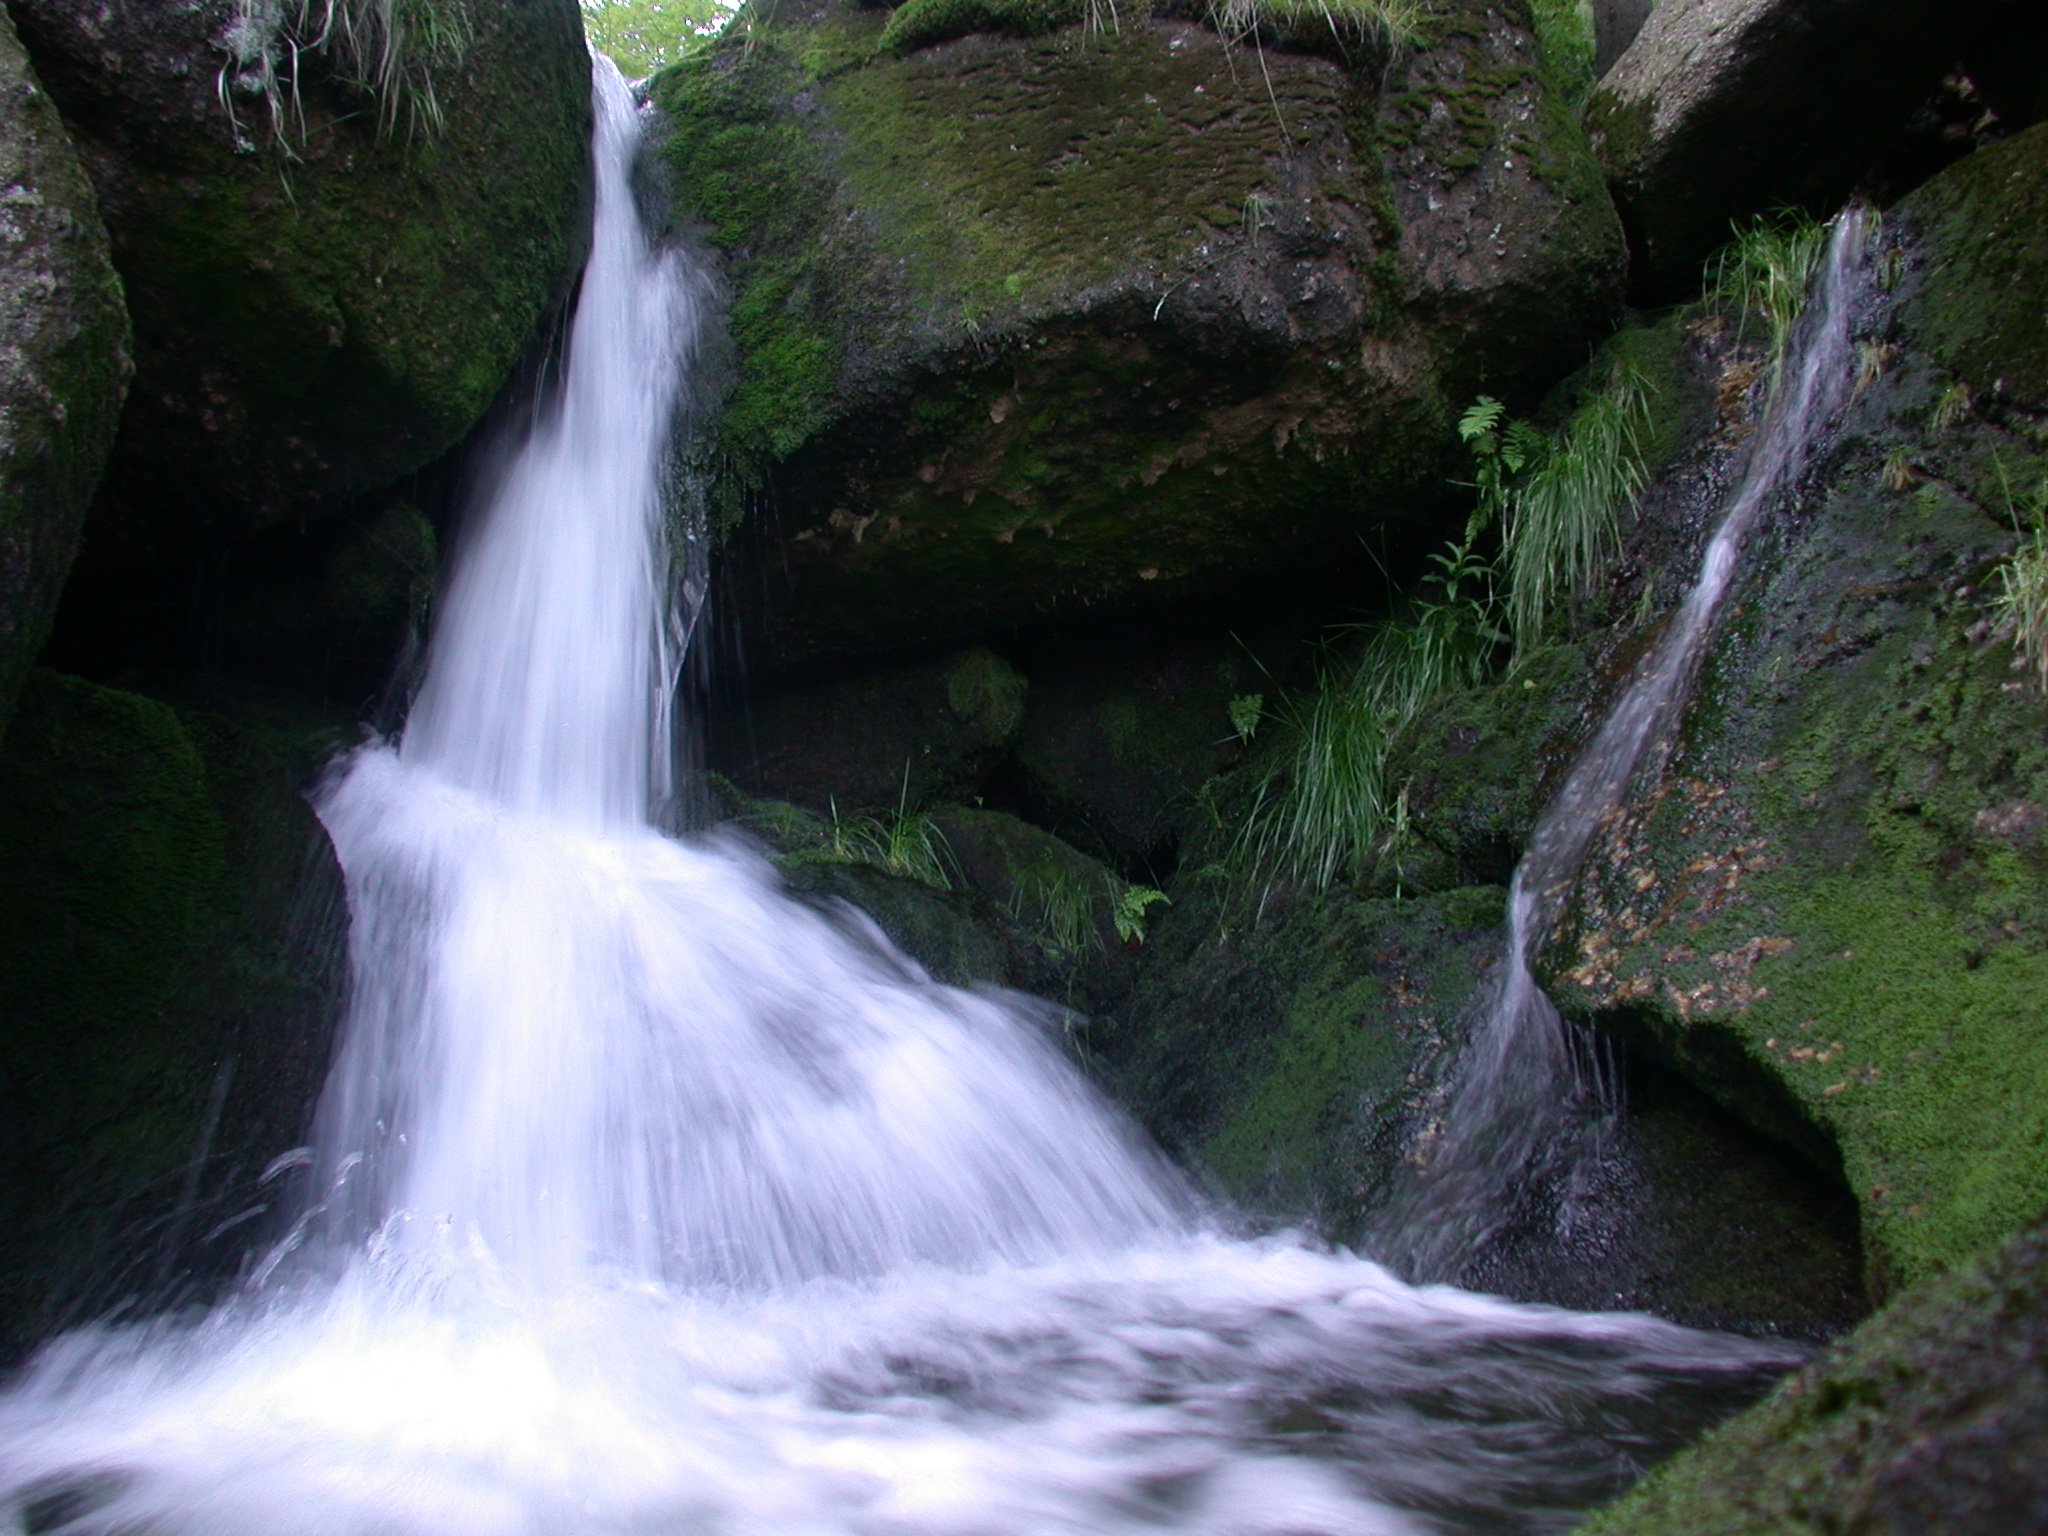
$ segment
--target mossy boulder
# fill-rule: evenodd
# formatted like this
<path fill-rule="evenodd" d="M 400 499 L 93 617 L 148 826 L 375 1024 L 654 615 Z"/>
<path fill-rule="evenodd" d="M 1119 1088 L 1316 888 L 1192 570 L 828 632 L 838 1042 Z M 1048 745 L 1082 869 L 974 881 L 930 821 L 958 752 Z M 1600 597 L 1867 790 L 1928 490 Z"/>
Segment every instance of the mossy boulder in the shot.
<path fill-rule="evenodd" d="M 313 511 L 385 485 L 450 449 L 477 421 L 572 280 L 588 194 L 589 66 L 575 0 L 502 0 L 457 6 L 467 38 L 430 61 L 439 121 L 411 104 L 361 86 L 333 50 L 284 33 L 279 9 L 208 0 L 168 7 L 151 0 L 21 0 L 10 9 L 95 183 L 136 324 L 137 376 L 93 529 L 94 558 L 167 559 L 208 534 Z"/>
<path fill-rule="evenodd" d="M 1900 211 L 1918 234 L 1931 270 L 1917 303 L 1917 321 L 1926 347 L 1973 396 L 1993 408 L 2015 407 L 2035 414 L 2048 412 L 2048 255 L 2048 124 L 1960 161 L 1905 202 Z"/>
<path fill-rule="evenodd" d="M 1662 1468 L 1618 1504 L 1583 1527 L 1586 1536 L 1906 1536 L 2010 1536 L 2048 1526 L 2048 1230 L 2035 1224 L 2002 1246 L 1906 1294 L 1818 1360 L 1787 1379 L 1771 1398 Z"/>
<path fill-rule="evenodd" d="M 1497 887 L 1467 889 L 1413 901 L 1236 889 L 1223 875 L 1175 881 L 1175 904 L 1156 921 L 1135 996 L 1114 1022 L 1096 1030 L 1097 1047 L 1113 1066 L 1120 1098 L 1165 1145 L 1207 1173 L 1229 1197 L 1252 1211 L 1314 1223 L 1334 1238 L 1354 1240 L 1384 1197 L 1406 1141 L 1426 1120 L 1446 1067 L 1464 1036 L 1467 1009 L 1497 962 L 1505 893 Z"/>
<path fill-rule="evenodd" d="M 90 182 L 6 15 L 0 12 L 0 188 L 0 373 L 0 630 L 0 734 L 4 734 L 17 692 L 43 641 L 78 544 L 80 530 L 109 452 L 128 377 L 128 320 Z"/>
<path fill-rule="evenodd" d="M 1650 11 L 1630 45 L 1604 75 L 1587 108 L 1587 124 L 1632 234 L 1632 294 L 1649 303 L 1682 299 L 1694 289 L 1704 261 L 1729 238 L 1730 224 L 1788 205 L 1831 214 L 1900 151 L 1916 109 L 1940 97 L 1944 76 L 1974 55 L 2003 71 L 2017 48 L 2034 62 L 2017 73 L 2039 75 L 2048 36 L 2021 7 L 1971 0 L 1664 0 Z M 1952 155 L 1971 143 L 1966 133 L 1945 151 Z"/>
<path fill-rule="evenodd" d="M 1615 300 L 1622 239 L 1596 169 L 1522 4 L 1437 6 L 1426 44 L 1368 69 L 1297 51 L 1236 52 L 1201 23 L 1136 15 L 1114 30 L 1005 28 L 912 48 L 887 12 L 817 0 L 750 12 L 719 46 L 658 76 L 651 91 L 672 126 L 664 156 L 677 219 L 701 225 L 728 256 L 737 374 L 720 441 L 735 513 L 751 506 L 732 552 L 752 657 L 770 664 L 940 640 L 1058 613 L 1233 587 L 1348 551 L 1433 508 L 1450 445 L 1450 417 L 1478 387 L 1526 393 L 1574 366 Z"/>
<path fill-rule="evenodd" d="M 2022 209 L 1981 193 L 1987 185 L 2038 198 L 2039 131 L 1961 163 L 1907 204 L 1902 222 L 1927 232 L 1911 252 L 1891 330 L 1862 352 L 1869 377 L 1799 513 L 1751 555 L 1754 573 L 1733 599 L 1670 762 L 1597 840 L 1546 968 L 1560 1006 L 1646 1043 L 1731 1108 L 1842 1168 L 1858 1201 L 1873 1282 L 1880 1292 L 1915 1283 L 2010 1233 L 2048 1206 L 2048 1043 L 2040 1007 L 2048 972 L 2038 915 L 2048 906 L 2048 705 L 2021 669 L 1992 598 L 2026 512 L 2019 493 L 2048 479 L 2040 419 L 2010 405 L 2027 388 L 2025 327 L 2008 342 L 1983 328 L 2014 291 L 2048 292 L 2038 235 L 2048 203 Z M 2006 406 L 1980 371 L 1994 354 L 2011 370 Z M 1957 222 L 1974 205 L 1985 222 Z"/>
<path fill-rule="evenodd" d="M 1129 888 L 1109 867 L 1057 836 L 1010 813 L 978 807 L 943 806 L 932 815 L 958 882 L 1008 915 L 1015 928 L 1037 952 L 1041 979 L 1035 988 L 1092 1011 L 1112 1007 L 1122 999 L 1135 979 L 1136 963 L 1148 926 L 1146 908 L 1126 912 L 1132 927 L 1128 940 L 1120 928 L 1118 906 Z"/>
<path fill-rule="evenodd" d="M 1506 890 L 1477 885 L 1408 898 L 1241 888 L 1213 875 L 1175 883 L 1175 905 L 1156 924 L 1133 999 L 1090 1032 L 1123 1101 L 1251 1220 L 1302 1223 L 1371 1254 L 1399 1249 L 1399 1234 L 1385 1231 L 1409 1162 L 1422 1158 L 1438 1131 L 1457 1059 L 1499 966 Z M 1853 1202 L 1790 1150 L 1763 1140 L 1669 1075 L 1618 1060 L 1608 1070 L 1626 1080 L 1625 1109 L 1585 1138 L 1567 1177 L 1530 1180 L 1495 1232 L 1440 1279 L 1520 1299 L 1593 1309 L 1645 1309 L 1698 1326 L 1831 1338 L 1864 1314 Z"/>
<path fill-rule="evenodd" d="M 341 1003 L 346 919 L 338 864 L 274 737 L 219 718 L 41 670 L 31 674 L 0 761 L 0 1083 L 0 1217 L 10 1237 L 0 1261 L 0 1350 L 11 1353 L 121 1303 L 163 1304 L 202 1294 L 265 1232 L 280 1191 L 258 1181 L 268 1161 L 302 1141 Z"/>

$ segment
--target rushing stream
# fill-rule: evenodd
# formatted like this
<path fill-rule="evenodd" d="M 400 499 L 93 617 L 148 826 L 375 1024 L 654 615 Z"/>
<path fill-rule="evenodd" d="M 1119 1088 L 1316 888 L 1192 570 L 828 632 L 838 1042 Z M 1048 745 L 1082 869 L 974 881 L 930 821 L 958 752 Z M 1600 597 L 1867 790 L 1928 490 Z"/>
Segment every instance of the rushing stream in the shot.
<path fill-rule="evenodd" d="M 1234 1536 L 1559 1530 L 1786 1368 L 1793 1352 L 1625 1314 L 1581 1315 L 1402 1283 L 1371 1262 L 1285 1237 L 1235 1238 L 1066 1062 L 1023 1000 L 939 987 L 870 932 L 784 897 L 769 866 L 736 843 L 664 836 L 648 817 L 662 793 L 673 652 L 662 492 L 664 445 L 685 391 L 705 282 L 684 257 L 649 246 L 629 192 L 636 123 L 625 84 L 599 63 L 596 236 L 574 323 L 562 400 L 513 460 L 460 555 L 403 743 L 365 746 L 341 770 L 321 804 L 349 879 L 355 996 L 306 1170 L 317 1197 L 228 1302 L 201 1320 L 77 1332 L 50 1345 L 0 1400 L 0 1513 L 24 1532 L 172 1536 L 572 1536 L 582 1533 L 966 1536 L 1168 1531 Z"/>

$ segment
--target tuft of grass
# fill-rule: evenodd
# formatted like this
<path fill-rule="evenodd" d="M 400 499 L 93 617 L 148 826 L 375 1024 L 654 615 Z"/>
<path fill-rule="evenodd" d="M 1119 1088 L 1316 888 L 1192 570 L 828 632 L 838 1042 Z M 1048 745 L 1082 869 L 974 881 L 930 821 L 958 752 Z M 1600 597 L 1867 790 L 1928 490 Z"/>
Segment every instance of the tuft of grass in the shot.
<path fill-rule="evenodd" d="M 2048 473 L 2029 496 L 2017 490 L 2002 456 L 1994 455 L 2009 518 L 2023 532 L 2018 548 L 1999 568 L 1999 589 L 1992 602 L 2001 619 L 2001 628 L 2009 632 L 2016 649 L 2043 691 L 2048 693 Z"/>
<path fill-rule="evenodd" d="M 842 818 L 834 802 L 824 846 L 813 856 L 832 862 L 864 864 L 945 890 L 953 885 L 951 851 L 932 817 L 926 812 L 900 804 L 892 813 L 861 813 Z"/>
<path fill-rule="evenodd" d="M 379 103 L 380 128 L 389 133 L 402 123 L 411 131 L 438 131 L 445 119 L 436 88 L 436 74 L 460 63 L 474 37 L 474 0 L 235 0 L 235 17 L 226 36 L 231 61 L 220 77 L 219 90 L 227 104 L 229 77 L 263 95 L 279 142 L 289 142 L 291 123 L 298 114 L 297 83 L 301 56 L 318 53 Z"/>
<path fill-rule="evenodd" d="M 1707 295 L 1737 305 L 1743 329 L 1760 324 L 1773 368 L 1782 359 L 1793 327 L 1803 311 L 1810 287 L 1828 243 L 1825 226 L 1801 210 L 1784 209 L 1773 215 L 1761 216 L 1746 229 L 1738 228 L 1734 239 L 1710 262 Z"/>
<path fill-rule="evenodd" d="M 1305 31 L 1325 29 L 1343 45 L 1368 44 L 1390 49 L 1420 42 L 1428 12 L 1420 0 L 1210 0 L 1209 16 L 1218 34 L 1235 43 L 1254 37 L 1263 30 L 1299 35 Z"/>
<path fill-rule="evenodd" d="M 892 812 L 842 814 L 833 800 L 825 817 L 786 802 L 753 798 L 722 779 L 716 781 L 737 805 L 740 823 L 758 832 L 781 852 L 779 857 L 795 864 L 830 863 L 867 865 L 942 889 L 953 889 L 956 874 L 952 851 L 931 814 L 907 804 L 907 789 Z"/>
<path fill-rule="evenodd" d="M 1971 390 L 1966 383 L 1958 380 L 1950 383 L 1936 402 L 1930 421 L 1931 430 L 1936 434 L 1944 435 L 1951 431 L 1974 411 L 1974 402 Z"/>
<path fill-rule="evenodd" d="M 1999 570 L 2000 584 L 1994 602 L 2017 650 L 2043 692 L 2048 694 L 2048 528 L 2037 523 Z"/>
<path fill-rule="evenodd" d="M 1020 871 L 1013 880 L 1008 909 L 1048 957 L 1058 961 L 1071 961 L 1101 942 L 1095 924 L 1100 895 L 1089 881 L 1058 865 L 1045 865 Z"/>
<path fill-rule="evenodd" d="M 1438 569 L 1424 583 L 1433 593 L 1416 604 L 1411 617 L 1375 627 L 1355 658 L 1326 670 L 1306 704 L 1282 711 L 1297 738 L 1293 754 L 1282 766 L 1268 771 L 1235 844 L 1236 861 L 1297 879 L 1318 889 L 1363 876 L 1385 852 L 1405 821 L 1405 794 L 1387 772 L 1391 748 L 1403 729 L 1446 693 L 1483 682 L 1507 637 L 1497 623 L 1500 604 L 1493 565 L 1477 556 L 1473 548 L 1486 525 L 1475 516 L 1462 541 L 1431 557 Z"/>
<path fill-rule="evenodd" d="M 1636 371 L 1618 367 L 1606 387 L 1585 401 L 1554 438 L 1525 422 L 1506 420 L 1501 402 L 1483 395 L 1462 417 L 1458 430 L 1474 457 L 1480 517 L 1502 523 L 1502 569 L 1507 592 L 1506 617 L 1519 656 L 1539 644 L 1545 623 L 1565 597 L 1586 591 L 1619 546 L 1624 515 L 1632 511 L 1648 480 L 1645 447 L 1651 420 L 1648 383 Z"/>
<path fill-rule="evenodd" d="M 1895 493 L 1904 492 L 1910 488 L 1916 479 L 1916 475 L 1911 448 L 1901 445 L 1888 452 L 1882 464 L 1881 479 L 1886 489 Z"/>

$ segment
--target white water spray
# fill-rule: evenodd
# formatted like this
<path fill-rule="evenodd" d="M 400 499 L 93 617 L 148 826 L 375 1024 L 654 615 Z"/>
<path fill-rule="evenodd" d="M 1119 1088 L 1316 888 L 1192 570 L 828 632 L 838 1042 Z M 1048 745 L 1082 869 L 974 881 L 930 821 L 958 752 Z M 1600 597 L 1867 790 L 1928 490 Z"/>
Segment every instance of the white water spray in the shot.
<path fill-rule="evenodd" d="M 1184 1187 L 1065 1063 L 1023 1001 L 938 987 L 873 934 L 781 895 L 770 867 L 735 844 L 664 838 L 647 816 L 662 787 L 670 669 L 660 468 L 697 332 L 702 279 L 685 258 L 652 249 L 632 207 L 633 108 L 615 69 L 598 64 L 597 222 L 559 409 L 519 452 L 461 556 L 403 747 L 359 751 L 322 805 L 350 882 L 356 998 L 318 1123 L 317 1204 L 254 1272 L 245 1294 L 201 1322 L 63 1338 L 0 1401 L 0 1510 L 28 1535 L 575 1536 L 635 1532 L 971 1536 L 1171 1530 L 1229 1536 L 1554 1530 L 1791 1361 L 1789 1353 L 1627 1316 L 1588 1317 L 1403 1286 L 1374 1265 L 1281 1240 L 1246 1244 L 1201 1230 Z"/>

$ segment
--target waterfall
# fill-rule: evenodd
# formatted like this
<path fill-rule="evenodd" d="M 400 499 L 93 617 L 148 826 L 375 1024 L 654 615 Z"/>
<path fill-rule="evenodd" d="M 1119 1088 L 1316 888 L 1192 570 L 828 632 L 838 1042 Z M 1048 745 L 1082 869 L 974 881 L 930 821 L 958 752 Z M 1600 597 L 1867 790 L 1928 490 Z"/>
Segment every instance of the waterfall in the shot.
<path fill-rule="evenodd" d="M 1376 1536 L 1556 1530 L 1788 1367 L 1798 1352 L 1626 1315 L 1581 1315 L 1403 1284 L 1377 1265 L 1284 1234 L 1246 1241 L 1203 1216 L 1182 1182 L 1066 1061 L 1028 999 L 941 987 L 856 920 L 789 899 L 766 862 L 737 842 L 658 831 L 674 653 L 662 467 L 705 313 L 704 273 L 642 229 L 630 195 L 636 112 L 615 68 L 597 61 L 596 226 L 558 405 L 533 429 L 466 533 L 403 742 L 368 744 L 342 765 L 320 804 L 349 880 L 354 992 L 346 1039 L 319 1110 L 310 1205 L 233 1298 L 204 1317 L 84 1329 L 56 1341 L 0 1397 L 0 1521 L 63 1536 L 618 1536 L 625 1532 L 889 1536 L 1175 1531 L 1220 1536 Z"/>
<path fill-rule="evenodd" d="M 1512 1209 L 1512 1186 L 1538 1176 L 1571 1144 L 1564 1124 L 1598 1089 L 1581 1078 L 1562 1020 L 1532 974 L 1533 953 L 1556 925 L 1565 896 L 1595 835 L 1616 810 L 1631 779 L 1663 764 L 1747 535 L 1764 507 L 1798 481 L 1816 441 L 1845 402 L 1853 373 L 1851 331 L 1869 225 L 1868 215 L 1852 207 L 1837 218 L 1804 315 L 1784 358 L 1745 469 L 1703 551 L 1699 573 L 1654 646 L 1623 683 L 1612 708 L 1540 816 L 1511 879 L 1503 969 L 1454 1075 L 1451 1097 L 1426 1160 L 1391 1202 L 1375 1249 L 1413 1278 L 1455 1275 Z"/>

